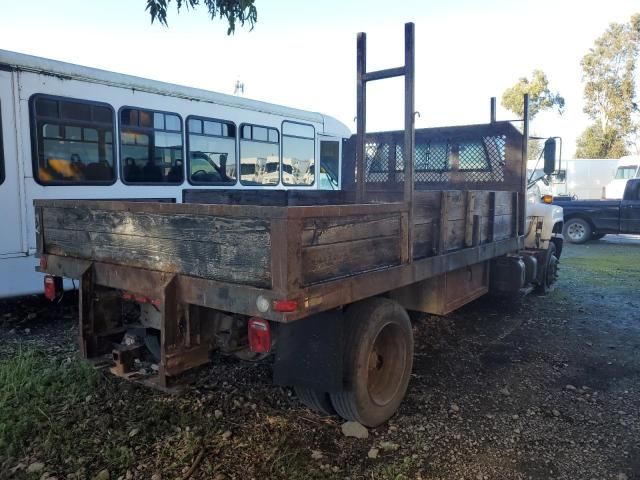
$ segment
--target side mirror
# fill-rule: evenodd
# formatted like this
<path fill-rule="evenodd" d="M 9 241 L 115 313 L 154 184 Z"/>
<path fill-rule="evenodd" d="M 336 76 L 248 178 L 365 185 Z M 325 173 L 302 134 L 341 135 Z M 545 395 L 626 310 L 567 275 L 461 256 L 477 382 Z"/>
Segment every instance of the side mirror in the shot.
<path fill-rule="evenodd" d="M 553 138 L 549 138 L 545 141 L 544 148 L 544 173 L 547 175 L 551 175 L 556 169 L 556 140 Z"/>

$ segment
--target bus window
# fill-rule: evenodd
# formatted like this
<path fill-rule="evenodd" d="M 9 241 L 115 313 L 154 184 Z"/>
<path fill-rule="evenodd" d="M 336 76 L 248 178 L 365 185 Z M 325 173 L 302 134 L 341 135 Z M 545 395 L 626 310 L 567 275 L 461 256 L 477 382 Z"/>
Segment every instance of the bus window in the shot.
<path fill-rule="evenodd" d="M 31 119 L 34 150 L 33 154 L 34 178 L 40 183 L 46 185 L 89 184 L 112 184 L 115 180 L 115 155 L 113 144 L 114 115 L 111 106 L 102 103 L 71 99 L 65 99 L 43 95 L 34 95 L 31 99 Z"/>
<path fill-rule="evenodd" d="M 282 124 L 282 178 L 283 184 L 290 185 L 312 185 L 315 180 L 315 131 L 313 126 L 285 121 Z"/>
<path fill-rule="evenodd" d="M 241 171 L 240 180 L 243 185 L 277 185 L 279 182 L 279 172 L 280 168 L 279 155 L 279 137 L 277 129 L 253 125 L 241 125 L 240 154 Z"/>
<path fill-rule="evenodd" d="M 235 184 L 237 179 L 236 168 L 236 128 L 234 123 L 204 118 L 191 116 L 186 121 L 189 181 L 194 184 Z"/>
<path fill-rule="evenodd" d="M 159 184 L 181 184 L 184 178 L 182 124 L 180 117 L 176 114 L 125 107 L 120 110 L 120 126 L 121 158 L 123 180 L 128 183 Z"/>
<path fill-rule="evenodd" d="M 339 185 L 339 141 L 320 141 L 320 174 L 319 189 L 324 190 L 337 190 Z"/>

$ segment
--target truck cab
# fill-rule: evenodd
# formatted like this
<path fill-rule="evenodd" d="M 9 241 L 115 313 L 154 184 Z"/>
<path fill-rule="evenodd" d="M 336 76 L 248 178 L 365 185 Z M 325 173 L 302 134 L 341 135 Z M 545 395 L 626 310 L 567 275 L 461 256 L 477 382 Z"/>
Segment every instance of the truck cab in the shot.
<path fill-rule="evenodd" d="M 553 204 L 553 196 L 548 188 L 549 180 L 556 172 L 556 141 L 553 137 L 546 140 L 543 153 L 544 157 L 544 170 L 532 170 L 528 175 L 526 215 L 525 248 L 547 250 L 558 259 L 561 255 L 564 242 L 563 233 L 564 212 L 561 206 Z"/>
<path fill-rule="evenodd" d="M 527 216 L 527 227 L 525 241 L 526 248 L 535 248 L 548 249 L 551 242 L 555 245 L 556 255 L 559 258 L 562 252 L 563 240 L 562 232 L 564 219 L 563 209 L 560 205 L 553 204 L 551 195 L 542 193 L 540 185 L 536 182 L 528 187 L 527 192 L 527 204 L 526 208 Z"/>
<path fill-rule="evenodd" d="M 627 182 L 629 179 L 640 178 L 640 156 L 627 156 L 620 158 L 615 172 L 614 179 L 605 186 L 605 199 L 622 199 L 624 194 Z"/>

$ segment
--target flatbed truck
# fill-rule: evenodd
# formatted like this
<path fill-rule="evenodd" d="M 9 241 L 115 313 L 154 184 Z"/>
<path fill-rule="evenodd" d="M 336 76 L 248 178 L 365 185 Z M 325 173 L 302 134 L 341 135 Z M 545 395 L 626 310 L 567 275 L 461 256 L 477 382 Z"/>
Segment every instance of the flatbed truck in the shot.
<path fill-rule="evenodd" d="M 554 279 L 558 238 L 551 238 L 552 226 L 541 226 L 545 215 L 527 220 L 527 114 L 522 132 L 509 123 L 496 121 L 493 108 L 489 124 L 414 130 L 414 26 L 405 25 L 405 66 L 367 73 L 365 34 L 358 36 L 358 133 L 344 145 L 342 189 L 336 191 L 268 190 L 185 190 L 183 203 L 67 200 L 35 201 L 38 256 L 49 296 L 56 296 L 56 277 L 79 279 L 79 347 L 84 358 L 111 358 L 114 373 L 129 377 L 135 370 L 135 359 L 150 355 L 156 359 L 159 369 L 154 381 L 165 387 L 189 369 L 207 363 L 213 350 L 237 354 L 244 358 L 259 358 L 273 353 L 273 382 L 294 387 L 301 401 L 312 408 L 373 427 L 392 417 L 403 399 L 409 383 L 413 359 L 412 311 L 443 315 L 487 293 L 518 295 L 549 287 Z M 366 83 L 395 76 L 405 76 L 405 130 L 366 134 Z M 140 314 L 133 320 L 122 312 L 125 306 L 135 304 Z"/>

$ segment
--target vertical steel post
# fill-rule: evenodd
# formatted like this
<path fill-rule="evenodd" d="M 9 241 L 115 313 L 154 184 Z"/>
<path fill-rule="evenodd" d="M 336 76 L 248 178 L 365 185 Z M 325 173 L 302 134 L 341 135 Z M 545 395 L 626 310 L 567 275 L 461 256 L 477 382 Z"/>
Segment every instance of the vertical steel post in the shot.
<path fill-rule="evenodd" d="M 525 93 L 523 99 L 523 133 L 522 156 L 522 191 L 519 204 L 519 234 L 524 236 L 526 223 L 526 206 L 527 178 L 528 147 L 529 133 L 529 124 L 530 120 L 529 115 L 529 94 Z"/>
<path fill-rule="evenodd" d="M 365 187 L 365 145 L 366 123 L 366 79 L 364 78 L 366 73 L 366 33 L 362 32 L 357 35 L 357 128 L 356 151 L 356 200 L 359 204 L 364 201 Z"/>
<path fill-rule="evenodd" d="M 491 97 L 490 102 L 490 123 L 492 123 L 492 124 L 496 122 L 496 97 Z"/>
<path fill-rule="evenodd" d="M 408 208 L 408 261 L 410 264 L 413 260 L 413 250 L 414 214 L 413 210 L 414 184 L 415 138 L 415 25 L 412 23 L 405 23 L 405 64 L 404 69 L 405 91 L 405 116 L 404 149 L 405 174 L 404 195 L 404 200 Z"/>

